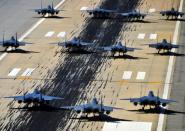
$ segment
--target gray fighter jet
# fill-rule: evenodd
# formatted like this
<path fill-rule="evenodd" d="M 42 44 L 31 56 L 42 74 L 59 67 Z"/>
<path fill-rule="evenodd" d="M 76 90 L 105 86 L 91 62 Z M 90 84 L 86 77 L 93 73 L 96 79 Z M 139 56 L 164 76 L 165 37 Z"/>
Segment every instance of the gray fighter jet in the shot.
<path fill-rule="evenodd" d="M 22 42 L 18 41 L 17 34 L 17 32 L 15 37 L 13 36 L 8 40 L 4 40 L 4 33 L 3 36 L 3 41 L 0 41 L 0 46 L 5 47 L 5 51 L 7 51 L 8 48 L 11 47 L 15 49 L 19 47 L 20 46 L 25 46 L 27 44 L 32 44 L 30 43 Z"/>
<path fill-rule="evenodd" d="M 24 95 L 17 96 L 13 96 L 3 97 L 6 98 L 12 98 L 17 101 L 18 101 L 19 104 L 23 103 L 21 102 L 28 104 L 34 103 L 32 104 L 36 105 L 49 104 L 50 101 L 55 100 L 59 100 L 64 98 L 58 97 L 43 95 L 39 90 L 35 89 L 33 92 L 24 94 Z"/>
<path fill-rule="evenodd" d="M 63 42 L 59 42 L 58 45 L 61 46 L 62 46 L 68 49 L 68 51 L 75 49 L 80 49 L 78 50 L 83 49 L 92 45 L 93 43 L 82 42 L 79 38 L 75 37 L 74 36 L 71 40 Z"/>
<path fill-rule="evenodd" d="M 113 110 L 114 109 L 124 110 L 123 108 L 119 108 L 108 106 L 104 106 L 102 102 L 102 98 L 101 101 L 100 105 L 97 100 L 97 98 L 93 98 L 91 101 L 91 102 L 88 103 L 75 106 L 65 106 L 61 107 L 61 109 L 72 110 L 73 110 L 79 114 L 80 113 L 85 113 L 87 118 L 88 114 L 93 113 L 95 115 L 96 113 L 100 115 L 106 113 L 106 114 L 110 114 Z"/>
<path fill-rule="evenodd" d="M 96 18 L 109 18 L 113 16 L 116 12 L 115 10 L 110 10 L 97 7 L 97 8 L 92 9 L 88 9 L 88 8 L 84 10 L 82 10 L 82 12 L 86 12 L 91 16 L 95 17 Z"/>
<path fill-rule="evenodd" d="M 167 40 L 165 39 L 163 39 L 162 42 L 158 42 L 153 44 L 144 44 L 147 45 L 151 48 L 156 48 L 158 51 L 159 54 L 161 50 L 165 51 L 166 49 L 168 52 L 171 51 L 171 49 L 175 48 L 179 48 L 179 45 L 175 45 L 170 43 L 172 42 L 167 42 Z"/>
<path fill-rule="evenodd" d="M 173 19 L 175 18 L 176 19 L 180 16 L 181 17 L 185 14 L 182 12 L 177 11 L 179 10 L 175 10 L 175 8 L 171 8 L 171 10 L 168 10 L 162 11 L 159 13 L 163 16 L 166 16 L 168 20 L 170 17 Z"/>
<path fill-rule="evenodd" d="M 123 13 L 117 13 L 120 15 L 124 18 L 132 20 L 139 20 L 144 19 L 147 15 L 147 13 L 141 13 L 140 11 L 132 10 L 134 11 Z"/>
<path fill-rule="evenodd" d="M 121 42 L 117 42 L 117 43 L 111 46 L 105 47 L 99 47 L 100 50 L 106 51 L 110 51 L 112 55 L 112 56 L 116 56 L 115 55 L 118 51 L 120 57 L 120 53 L 122 53 L 122 55 L 123 55 L 128 52 L 133 52 L 135 50 L 141 50 L 138 48 L 134 48 L 128 47 L 125 45 L 126 46 L 122 45 L 122 43 Z"/>
<path fill-rule="evenodd" d="M 148 95 L 146 96 L 145 96 L 138 98 L 133 98 L 119 99 L 122 100 L 128 100 L 136 106 L 139 104 L 139 105 L 143 106 L 142 108 L 144 111 L 145 106 L 150 106 L 150 109 L 152 105 L 153 106 L 157 109 L 157 107 L 161 106 L 160 105 L 164 107 L 168 104 L 173 103 L 171 102 L 176 102 L 175 100 L 165 99 L 160 98 L 159 96 L 155 96 L 153 92 L 154 91 L 149 91 Z"/>
<path fill-rule="evenodd" d="M 48 7 L 46 8 L 42 8 L 42 3 L 41 1 L 41 8 L 39 9 L 37 9 L 33 10 L 39 14 L 42 14 L 44 17 L 46 14 L 50 14 L 52 16 L 59 13 L 61 10 L 54 9 L 53 3 L 52 1 L 52 5 L 48 5 Z"/>

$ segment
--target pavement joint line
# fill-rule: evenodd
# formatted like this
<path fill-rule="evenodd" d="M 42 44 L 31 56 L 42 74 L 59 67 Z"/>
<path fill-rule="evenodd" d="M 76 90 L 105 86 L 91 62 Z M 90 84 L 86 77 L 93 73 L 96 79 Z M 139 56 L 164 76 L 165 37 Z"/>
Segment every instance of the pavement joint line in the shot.
<path fill-rule="evenodd" d="M 173 69 L 174 61 L 174 56 L 170 56 L 169 60 L 169 64 L 168 65 L 166 77 L 165 82 L 163 94 L 163 98 L 166 99 L 168 98 L 169 90 L 170 86 L 168 85 L 171 85 L 166 83 L 170 83 Z M 163 131 L 165 118 L 164 114 L 160 114 L 159 117 L 157 128 L 157 131 Z M 176 44 L 177 44 L 179 31 L 180 23 L 180 21 L 177 21 L 175 27 L 175 29 L 173 37 L 173 43 Z M 184 0 L 181 0 L 180 2 L 179 11 L 182 11 L 183 3 Z M 171 50 L 174 52 L 175 50 L 176 49 Z"/>
<path fill-rule="evenodd" d="M 23 34 L 18 40 L 19 41 L 21 41 L 26 37 L 34 30 L 47 18 L 42 18 L 36 22 L 28 31 L 25 31 L 27 32 Z M 54 9 L 56 9 L 62 5 L 65 1 L 66 0 L 62 0 L 61 2 L 54 7 Z M 5 56 L 9 53 L 6 52 L 4 53 L 0 56 L 0 62 L 4 57 L 5 59 Z"/>

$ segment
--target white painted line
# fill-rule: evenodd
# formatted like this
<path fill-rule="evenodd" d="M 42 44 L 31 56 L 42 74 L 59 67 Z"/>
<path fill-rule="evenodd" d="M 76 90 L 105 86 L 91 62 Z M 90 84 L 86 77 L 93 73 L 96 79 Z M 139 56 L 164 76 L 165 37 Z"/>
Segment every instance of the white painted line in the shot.
<path fill-rule="evenodd" d="M 169 94 L 170 85 L 169 83 L 171 82 L 171 78 L 173 69 L 174 61 L 174 56 L 170 56 L 169 60 L 169 64 L 168 65 L 166 77 L 165 82 L 163 94 L 163 99 L 167 99 Z M 157 131 L 163 131 L 165 118 L 164 115 L 165 114 L 161 114 L 160 113 L 157 127 Z M 173 43 L 176 44 L 177 44 L 178 38 L 179 33 L 180 21 L 177 21 L 175 27 L 175 29 L 173 37 Z M 179 11 L 181 12 L 182 10 L 183 4 L 183 0 L 180 1 Z M 175 49 L 172 49 L 173 52 L 175 52 Z"/>
<path fill-rule="evenodd" d="M 51 37 L 55 32 L 54 31 L 50 31 L 46 33 L 45 36 L 46 37 Z"/>
<path fill-rule="evenodd" d="M 132 75 L 132 71 L 124 71 L 122 78 L 122 79 L 126 80 L 130 79 Z"/>
<path fill-rule="evenodd" d="M 12 77 L 17 75 L 21 69 L 22 68 L 15 68 L 7 75 Z"/>
<path fill-rule="evenodd" d="M 157 34 L 150 34 L 149 39 L 151 39 L 155 40 L 157 38 Z"/>
<path fill-rule="evenodd" d="M 151 13 L 153 13 L 157 10 L 154 8 L 150 8 L 148 12 Z"/>
<path fill-rule="evenodd" d="M 0 61 L 7 55 L 6 51 L 5 53 L 3 53 L 0 57 Z"/>
<path fill-rule="evenodd" d="M 66 33 L 67 32 L 61 32 L 56 36 L 59 37 L 65 37 Z"/>
<path fill-rule="evenodd" d="M 145 76 L 146 72 L 138 72 L 136 78 L 138 80 L 144 80 L 145 78 Z"/>
<path fill-rule="evenodd" d="M 88 8 L 89 7 L 81 7 L 80 11 L 86 11 Z"/>
<path fill-rule="evenodd" d="M 152 122 L 129 122 L 123 121 L 120 121 L 116 122 L 105 122 L 104 127 L 103 125 L 102 131 L 151 131 L 152 127 Z"/>
<path fill-rule="evenodd" d="M 138 34 L 138 37 L 136 38 L 140 39 L 144 39 L 145 38 L 145 34 L 143 33 Z"/>
<path fill-rule="evenodd" d="M 27 68 L 23 73 L 21 76 L 30 76 L 35 69 L 36 68 Z"/>
<path fill-rule="evenodd" d="M 44 18 L 42 18 L 37 22 L 27 31 L 17 40 L 21 41 L 26 37 L 34 30 L 46 19 Z M 65 1 L 66 0 L 62 0 L 58 5 L 56 5 L 54 9 L 56 9 L 62 5 Z M 6 53 L 3 53 L 0 57 L 0 61 L 9 53 L 4 52 Z M 46 14 L 46 16 L 47 16 L 47 15 Z"/>

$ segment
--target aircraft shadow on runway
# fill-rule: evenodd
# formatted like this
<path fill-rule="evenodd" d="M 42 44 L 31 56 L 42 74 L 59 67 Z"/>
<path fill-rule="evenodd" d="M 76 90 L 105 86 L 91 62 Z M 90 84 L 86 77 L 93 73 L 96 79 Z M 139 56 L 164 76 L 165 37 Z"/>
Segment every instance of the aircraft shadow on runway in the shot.
<path fill-rule="evenodd" d="M 21 53 L 25 54 L 34 53 L 41 53 L 39 52 L 33 51 L 29 51 L 21 49 L 15 49 L 17 50 L 4 51 L 0 51 L 1 52 L 14 53 Z"/>
<path fill-rule="evenodd" d="M 164 52 L 162 53 L 148 53 L 146 54 L 153 55 L 166 56 L 185 56 L 185 54 L 178 53 L 172 52 Z"/>
<path fill-rule="evenodd" d="M 142 113 L 147 114 L 161 114 L 172 115 L 181 114 L 185 114 L 185 112 L 178 111 L 174 110 L 165 109 L 165 108 L 160 107 L 156 109 L 155 108 L 153 109 L 154 108 L 150 109 L 141 110 L 143 109 L 131 110 L 126 110 L 129 111 L 134 112 L 138 112 L 144 114 Z"/>
<path fill-rule="evenodd" d="M 97 52 L 85 50 L 81 49 L 83 50 L 74 50 L 70 51 L 62 50 L 61 53 L 75 54 L 92 54 Z"/>
<path fill-rule="evenodd" d="M 106 19 L 115 21 L 120 22 L 125 22 L 138 23 L 158 23 L 156 22 L 143 20 L 133 20 L 121 18 L 109 18 L 111 17 L 105 18 L 97 18 L 93 17 L 92 19 L 97 20 L 105 20 Z"/>
<path fill-rule="evenodd" d="M 160 20 L 172 21 L 179 21 L 184 22 L 185 20 L 185 19 L 179 18 L 175 19 L 162 19 Z"/>
<path fill-rule="evenodd" d="M 36 16 L 31 18 L 40 18 L 53 19 L 63 19 L 70 18 L 72 17 L 67 17 L 55 16 L 46 16 L 48 17 L 42 16 Z"/>
<path fill-rule="evenodd" d="M 103 114 L 102 114 L 98 116 L 89 116 L 91 117 L 82 116 L 78 118 L 76 117 L 72 117 L 69 119 L 79 119 L 81 121 L 89 122 L 93 121 L 104 122 L 112 122 L 127 121 L 133 121 L 131 120 L 124 119 L 116 118 Z"/>
<path fill-rule="evenodd" d="M 14 110 L 29 111 L 34 111 L 35 112 L 39 111 L 48 112 L 57 112 L 63 110 L 61 108 L 52 106 L 50 105 L 44 105 L 40 106 L 37 106 L 25 107 L 11 108 L 9 109 Z"/>
<path fill-rule="evenodd" d="M 106 56 L 106 57 L 114 59 L 127 59 L 136 60 L 143 59 L 147 59 L 149 58 L 137 57 L 126 54 L 123 55 L 115 56 L 109 56 L 111 55 Z"/>

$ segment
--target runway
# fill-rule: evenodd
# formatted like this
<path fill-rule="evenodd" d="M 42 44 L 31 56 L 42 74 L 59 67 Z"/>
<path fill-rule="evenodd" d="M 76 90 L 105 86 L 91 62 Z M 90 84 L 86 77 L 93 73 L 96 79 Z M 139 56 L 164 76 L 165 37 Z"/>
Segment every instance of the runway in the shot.
<path fill-rule="evenodd" d="M 18 33 L 18 37 L 22 37 L 20 36 L 27 31 L 30 27 L 40 19 L 36 13 L 33 10 L 41 7 L 41 2 L 37 0 L 34 0 L 30 2 L 29 0 L 13 0 L 15 1 L 7 0 L 1 0 L 0 3 L 0 17 L 1 15 L 0 24 L 0 39 L 2 40 L 3 35 L 3 31 L 5 35 L 5 39 L 9 39 L 11 36 L 15 35 L 16 31 Z M 44 0 L 43 4 L 43 8 L 44 7 L 52 3 L 48 0 Z M 55 0 L 54 2 L 54 6 L 55 5 L 61 0 Z"/>
<path fill-rule="evenodd" d="M 66 105 L 73 105 L 91 100 L 95 96 L 99 98 L 103 96 L 103 102 L 107 105 L 126 108 L 128 111 L 119 111 L 115 110 L 110 116 L 103 119 L 96 118 L 80 119 L 74 112 L 64 111 L 23 111 L 10 108 L 15 107 L 23 107 L 24 105 L 19 105 L 14 101 L 1 99 L 0 101 L 2 110 L 0 120 L 0 130 L 33 131 L 74 130 L 101 130 L 105 127 L 104 122 L 110 121 L 112 123 L 117 121 L 133 123 L 140 122 L 151 125 L 151 130 L 156 131 L 158 120 L 158 114 L 150 112 L 147 113 L 139 111 L 140 107 L 136 107 L 126 101 L 119 101 L 118 98 L 124 98 L 137 97 L 147 94 L 149 90 L 153 90 L 156 95 L 159 89 L 160 96 L 162 95 L 164 83 L 169 56 L 163 55 L 157 55 L 155 50 L 142 45 L 148 43 L 152 43 L 165 38 L 169 40 L 173 33 L 175 26 L 175 21 L 167 21 L 154 12 L 154 15 L 148 16 L 144 22 L 129 22 L 118 19 L 93 19 L 84 14 L 80 14 L 80 9 L 85 6 L 93 6 L 99 3 L 101 7 L 109 9 L 115 9 L 121 11 L 138 8 L 143 11 L 151 9 L 160 10 L 164 8 L 166 2 L 158 0 L 154 1 L 150 0 L 145 1 L 131 0 L 133 1 L 126 0 L 104 1 L 100 4 L 98 0 L 93 2 L 84 0 L 68 0 L 59 8 L 67 11 L 59 13 L 59 17 L 46 20 L 33 31 L 24 41 L 35 43 L 24 47 L 15 52 L 9 53 L 4 59 L 0 61 L 0 77 L 1 89 L 0 96 L 8 96 L 18 94 L 22 94 L 35 88 L 39 88 L 46 94 L 64 97 L 65 99 L 61 101 L 55 101 L 51 104 L 58 107 Z M 49 43 L 55 43 L 69 39 L 74 36 L 79 36 L 83 41 L 90 42 L 95 42 L 95 46 L 106 46 L 111 45 L 117 41 L 127 42 L 128 46 L 138 47 L 144 50 L 129 53 L 123 57 L 110 58 L 108 54 L 96 53 L 74 53 L 70 54 L 65 52 L 62 48 Z M 25 75 L 27 70 L 29 75 Z M 169 1 L 168 5 L 172 5 Z M 130 74 L 129 76 L 123 74 Z"/>
<path fill-rule="evenodd" d="M 185 67 L 184 66 L 185 64 L 184 59 L 185 48 L 183 47 L 177 50 L 178 53 L 183 55 L 176 57 L 175 62 L 173 77 L 173 80 L 171 86 L 171 98 L 176 100 L 179 102 L 170 106 L 169 110 L 175 109 L 173 110 L 175 111 L 171 113 L 175 115 L 169 115 L 167 116 L 166 131 L 170 131 L 177 130 L 181 131 L 185 129 L 184 126 L 184 120 L 185 108 L 184 110 L 185 105 L 185 101 L 184 96 L 185 96 L 184 87 L 184 79 L 183 79 Z M 180 22 L 180 27 L 178 43 L 181 45 L 185 45 L 184 40 L 184 34 L 185 24 L 183 20 L 181 21 Z M 183 10 L 181 11 L 185 11 L 184 6 L 185 8 L 185 1 L 183 4 Z M 184 20 L 184 17 L 183 18 Z"/>

